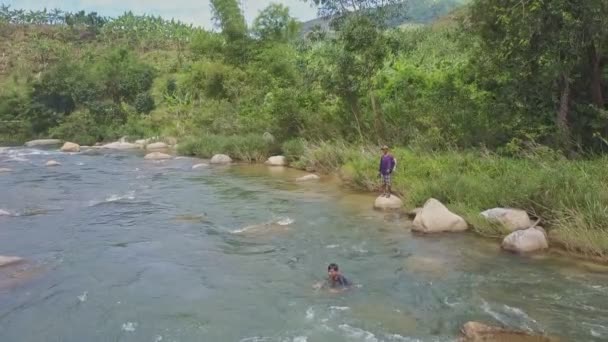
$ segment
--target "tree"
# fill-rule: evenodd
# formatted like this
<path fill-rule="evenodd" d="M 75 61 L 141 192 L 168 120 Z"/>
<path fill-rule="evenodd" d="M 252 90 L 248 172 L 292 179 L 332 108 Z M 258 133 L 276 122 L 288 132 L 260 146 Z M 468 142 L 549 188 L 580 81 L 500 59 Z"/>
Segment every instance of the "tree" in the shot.
<path fill-rule="evenodd" d="M 216 24 L 221 30 L 226 42 L 225 52 L 227 60 L 234 64 L 241 64 L 247 59 L 248 51 L 248 45 L 247 26 L 237 0 L 211 0 L 211 4 Z"/>
<path fill-rule="evenodd" d="M 608 6 L 604 0 L 595 0 L 578 3 L 567 0 L 532 0 L 523 2 L 518 0 L 476 0 L 471 6 L 471 21 L 473 29 L 481 39 L 483 52 L 496 67 L 506 74 L 511 84 L 511 88 L 525 103 L 533 108 L 542 110 L 553 107 L 555 112 L 555 125 L 561 141 L 569 142 L 571 137 L 572 111 L 575 106 L 592 104 L 600 110 L 604 110 L 604 100 L 602 91 L 603 77 L 603 62 L 607 51 L 603 50 L 608 37 L 606 25 L 608 13 Z M 583 83 L 589 83 L 590 92 L 584 92 L 574 86 Z M 582 82 L 587 78 L 590 82 Z"/>
<path fill-rule="evenodd" d="M 369 16 L 379 23 L 385 24 L 392 17 L 396 16 L 400 17 L 404 15 L 405 7 L 408 1 L 404 0 L 304 0 L 302 1 L 313 3 L 317 6 L 319 16 L 329 18 L 336 19 L 333 24 L 339 26 L 342 19 L 353 13 Z"/>
<path fill-rule="evenodd" d="M 260 12 L 254 21 L 252 31 L 256 37 L 263 40 L 284 41 L 290 41 L 297 37 L 300 28 L 300 24 L 295 19 L 290 16 L 289 8 L 280 4 L 271 4 Z"/>

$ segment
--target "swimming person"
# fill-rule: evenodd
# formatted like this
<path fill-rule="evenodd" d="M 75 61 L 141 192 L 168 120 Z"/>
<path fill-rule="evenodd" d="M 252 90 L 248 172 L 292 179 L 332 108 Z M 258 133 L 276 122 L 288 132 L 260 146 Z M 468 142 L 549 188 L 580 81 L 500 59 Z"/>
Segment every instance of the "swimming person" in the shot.
<path fill-rule="evenodd" d="M 346 290 L 350 288 L 352 284 L 347 278 L 342 275 L 337 264 L 332 263 L 327 267 L 328 276 L 325 282 L 316 284 L 314 287 L 317 289 L 328 288 L 331 292 L 336 292 L 339 290 Z"/>

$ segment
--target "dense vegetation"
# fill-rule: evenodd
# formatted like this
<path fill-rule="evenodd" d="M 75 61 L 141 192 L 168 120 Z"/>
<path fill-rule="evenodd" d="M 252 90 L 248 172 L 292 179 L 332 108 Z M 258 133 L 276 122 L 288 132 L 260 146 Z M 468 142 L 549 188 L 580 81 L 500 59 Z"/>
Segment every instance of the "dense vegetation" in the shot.
<path fill-rule="evenodd" d="M 329 31 L 317 26 L 304 30 L 283 5 L 269 5 L 248 28 L 236 0 L 211 0 L 218 31 L 210 31 L 159 18 L 126 13 L 118 18 L 103 18 L 94 13 L 64 13 L 60 10 L 29 12 L 0 7 L 0 143 L 18 143 L 33 137 L 57 137 L 85 144 L 127 136 L 134 138 L 155 136 L 180 138 L 181 152 L 206 157 L 214 153 L 229 151 L 242 160 L 261 160 L 271 153 L 284 152 L 295 164 L 323 171 L 338 171 L 355 186 L 375 189 L 374 160 L 366 146 L 385 144 L 409 148 L 398 152 L 403 170 L 397 177 L 397 187 L 414 206 L 430 196 L 439 197 L 474 221 L 478 210 L 494 206 L 519 206 L 542 216 L 569 248 L 597 255 L 608 253 L 608 245 L 597 238 L 563 237 L 564 231 L 585 229 L 599 235 L 608 233 L 608 196 L 602 171 L 606 161 L 601 155 L 608 149 L 608 114 L 605 101 L 608 47 L 608 6 L 606 0 L 573 1 L 472 0 L 446 15 L 442 14 L 465 1 L 313 0 L 330 19 Z M 479 224 L 482 229 L 494 235 L 493 228 Z M 417 25 L 399 25 L 406 18 Z"/>

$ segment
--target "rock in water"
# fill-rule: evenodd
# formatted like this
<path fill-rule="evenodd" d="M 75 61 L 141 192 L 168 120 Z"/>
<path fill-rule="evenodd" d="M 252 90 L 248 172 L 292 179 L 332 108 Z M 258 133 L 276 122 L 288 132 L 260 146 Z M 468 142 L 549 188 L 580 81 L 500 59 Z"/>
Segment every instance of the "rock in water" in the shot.
<path fill-rule="evenodd" d="M 122 141 L 117 141 L 119 142 L 115 142 L 107 144 L 101 146 L 101 148 L 107 149 L 124 150 L 135 149 L 139 149 L 140 147 L 139 145 L 126 142 Z"/>
<path fill-rule="evenodd" d="M 23 261 L 23 259 L 19 257 L 9 256 L 1 256 L 0 254 L 0 267 L 1 267 L 17 263 Z"/>
<path fill-rule="evenodd" d="M 550 337 L 539 335 L 533 335 L 526 332 L 511 330 L 499 327 L 490 326 L 479 322 L 467 322 L 461 330 L 463 337 L 460 341 L 467 342 L 502 341 L 509 342 L 558 342 L 558 340 Z"/>
<path fill-rule="evenodd" d="M 287 161 L 285 157 L 283 156 L 271 156 L 273 157 L 269 157 L 265 164 L 271 166 L 285 166 L 287 165 Z"/>
<path fill-rule="evenodd" d="M 435 199 L 431 198 L 425 204 L 413 221 L 413 231 L 423 233 L 457 232 L 468 230 L 468 225 L 464 219 L 448 210 L 442 203 Z"/>
<path fill-rule="evenodd" d="M 530 228 L 533 224 L 530 219 L 527 212 L 523 210 L 506 208 L 495 208 L 493 209 L 487 210 L 481 213 L 481 217 L 482 216 L 489 221 L 492 222 L 498 223 L 505 227 L 509 232 Z"/>
<path fill-rule="evenodd" d="M 59 145 L 63 142 L 62 141 L 58 139 L 37 139 L 39 140 L 34 140 L 26 142 L 25 145 L 27 147 L 35 147 L 52 146 Z"/>
<path fill-rule="evenodd" d="M 295 180 L 299 182 L 310 181 L 315 181 L 320 179 L 321 178 L 317 175 L 313 174 L 308 174 L 310 175 L 306 175 L 298 178 Z"/>
<path fill-rule="evenodd" d="M 384 196 L 380 196 L 375 200 L 374 207 L 376 209 L 386 210 L 389 209 L 400 209 L 403 205 L 403 203 L 401 199 L 395 196 L 392 195 L 388 198 Z"/>
<path fill-rule="evenodd" d="M 157 143 L 153 143 L 146 145 L 146 150 L 149 151 L 164 151 L 168 149 L 169 148 L 167 144 L 163 142 L 155 142 Z"/>
<path fill-rule="evenodd" d="M 512 233 L 505 237 L 502 243 L 502 248 L 505 250 L 520 253 L 525 253 L 538 251 L 546 249 L 549 247 L 544 229 L 538 227 L 534 227 L 523 230 L 519 230 Z"/>
<path fill-rule="evenodd" d="M 70 142 L 65 142 L 61 149 L 62 152 L 80 152 L 80 145 Z"/>
<path fill-rule="evenodd" d="M 172 159 L 172 156 L 170 155 L 159 152 L 154 152 L 147 154 L 144 158 L 144 159 L 149 160 L 163 160 Z"/>
<path fill-rule="evenodd" d="M 232 162 L 232 160 L 229 156 L 222 154 L 215 154 L 210 161 L 211 164 L 228 164 Z"/>
<path fill-rule="evenodd" d="M 0 173 L 7 173 L 12 171 L 11 169 L 7 168 L 0 168 Z"/>
<path fill-rule="evenodd" d="M 11 216 L 13 215 L 9 212 L 5 210 L 1 209 L 0 210 L 0 216 Z"/>
<path fill-rule="evenodd" d="M 49 160 L 45 165 L 48 167 L 60 166 L 61 164 L 58 162 L 54 160 Z"/>
<path fill-rule="evenodd" d="M 192 170 L 194 170 L 204 168 L 208 166 L 209 165 L 204 163 L 200 163 L 192 166 Z"/>

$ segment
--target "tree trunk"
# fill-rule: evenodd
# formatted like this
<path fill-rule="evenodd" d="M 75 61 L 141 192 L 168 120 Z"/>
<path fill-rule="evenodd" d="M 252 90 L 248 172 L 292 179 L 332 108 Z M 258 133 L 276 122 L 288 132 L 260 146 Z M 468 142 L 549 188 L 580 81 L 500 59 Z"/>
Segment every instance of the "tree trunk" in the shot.
<path fill-rule="evenodd" d="M 381 108 L 378 106 L 376 96 L 372 91 L 370 94 L 371 103 L 374 114 L 374 120 L 376 133 L 378 141 L 376 142 L 380 145 L 384 144 L 386 138 L 384 120 L 383 114 Z"/>
<path fill-rule="evenodd" d="M 565 139 L 561 141 L 567 146 L 569 146 L 570 139 L 570 135 L 568 123 L 569 110 L 571 89 L 570 88 L 570 82 L 567 75 L 563 73 L 561 83 L 561 88 L 560 103 L 556 121 L 557 127 L 559 131 L 560 139 Z"/>
<path fill-rule="evenodd" d="M 364 141 L 360 122 L 359 117 L 359 108 L 358 101 L 356 95 L 350 95 L 348 101 L 350 105 L 351 109 L 352 112 L 357 125 L 357 129 L 360 137 L 361 142 L 363 142 Z"/>
<path fill-rule="evenodd" d="M 594 43 L 589 49 L 589 55 L 591 67 L 590 83 L 592 99 L 594 105 L 600 109 L 604 109 L 605 102 L 604 102 L 602 90 L 602 78 L 601 57 L 596 48 Z"/>

